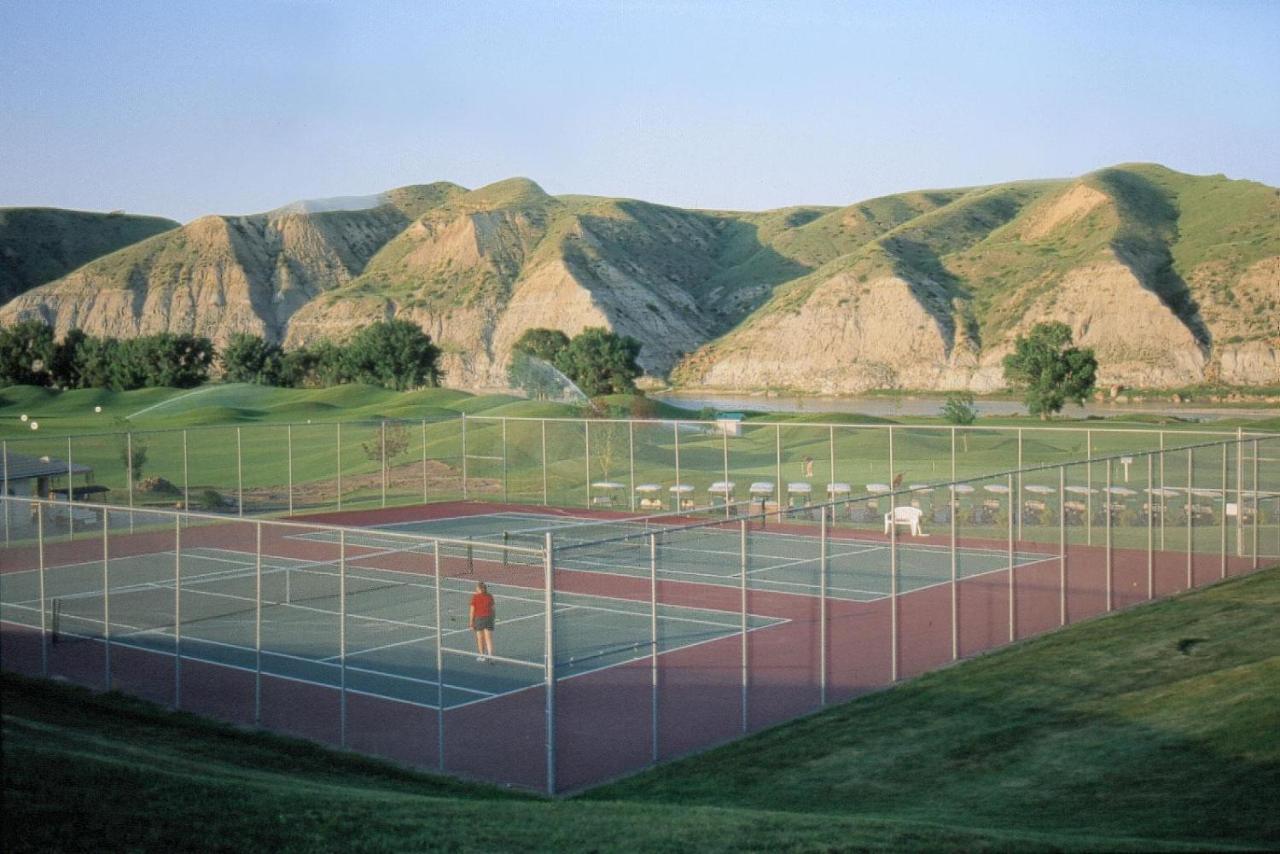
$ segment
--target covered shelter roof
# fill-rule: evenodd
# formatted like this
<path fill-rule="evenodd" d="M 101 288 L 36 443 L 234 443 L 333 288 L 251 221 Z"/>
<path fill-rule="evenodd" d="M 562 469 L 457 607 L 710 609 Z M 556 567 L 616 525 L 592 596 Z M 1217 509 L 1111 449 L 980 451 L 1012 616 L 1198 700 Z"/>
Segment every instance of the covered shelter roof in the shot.
<path fill-rule="evenodd" d="M 17 453 L 6 448 L 0 459 L 0 478 L 11 481 L 47 477 L 64 476 L 68 474 L 86 474 L 92 471 L 92 467 L 72 462 L 70 468 L 66 460 L 47 456 L 38 457 Z"/>

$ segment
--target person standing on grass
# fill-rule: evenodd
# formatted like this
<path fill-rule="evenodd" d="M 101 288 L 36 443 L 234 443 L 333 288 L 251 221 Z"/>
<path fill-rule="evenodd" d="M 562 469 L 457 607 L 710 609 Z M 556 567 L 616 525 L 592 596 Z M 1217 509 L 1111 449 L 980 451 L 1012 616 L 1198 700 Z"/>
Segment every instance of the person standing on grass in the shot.
<path fill-rule="evenodd" d="M 493 634 L 495 614 L 494 597 L 488 592 L 484 581 L 477 582 L 476 590 L 471 599 L 469 613 L 469 625 L 475 631 L 478 653 L 477 662 L 488 662 L 493 655 Z"/>

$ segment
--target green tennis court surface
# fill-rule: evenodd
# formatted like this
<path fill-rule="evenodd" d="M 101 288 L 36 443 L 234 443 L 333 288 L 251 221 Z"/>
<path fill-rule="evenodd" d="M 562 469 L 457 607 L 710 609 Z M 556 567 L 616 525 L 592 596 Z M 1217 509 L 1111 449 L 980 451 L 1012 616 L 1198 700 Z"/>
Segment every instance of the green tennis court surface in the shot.
<path fill-rule="evenodd" d="M 377 535 L 378 530 L 477 542 L 475 558 L 497 553 L 480 544 L 506 544 L 542 548 L 544 531 L 551 530 L 556 544 L 555 569 L 610 573 L 647 578 L 650 572 L 649 533 L 657 535 L 657 574 L 661 579 L 735 587 L 742 585 L 742 541 L 737 521 L 689 529 L 664 528 L 652 522 L 610 521 L 534 513 L 502 512 L 372 526 L 367 534 L 347 532 L 347 545 L 371 548 L 394 548 L 403 541 Z M 752 590 L 817 596 L 824 588 L 821 572 L 821 548 L 816 523 L 811 533 L 789 523 L 786 530 L 759 529 L 757 518 L 747 532 L 747 587 Z M 891 546 L 884 541 L 853 539 L 843 532 L 828 539 L 825 593 L 830 597 L 856 601 L 871 601 L 891 595 Z M 898 591 L 903 593 L 951 581 L 952 551 L 949 546 L 918 543 L 902 537 L 897 548 Z M 955 551 L 955 576 L 961 579 L 1009 568 L 1008 550 L 961 546 Z M 1020 567 L 1058 558 L 1056 554 L 1014 551 L 1013 566 Z M 336 532 L 319 531 L 298 536 L 311 541 L 337 542 Z"/>
<path fill-rule="evenodd" d="M 467 577 L 440 578 L 440 624 L 437 620 L 436 583 L 427 558 L 422 573 L 380 568 L 375 563 L 390 552 L 369 552 L 346 559 L 345 617 L 338 561 L 313 562 L 264 554 L 260 581 L 254 554 L 227 549 L 196 548 L 108 559 L 105 571 L 102 560 L 45 568 L 44 601 L 55 604 L 44 616 L 59 643 L 72 644 L 109 635 L 111 643 L 173 656 L 180 634 L 181 655 L 254 672 L 260 659 L 263 672 L 319 685 L 338 686 L 344 674 L 349 691 L 448 708 L 483 701 L 544 682 L 545 608 L 543 591 L 502 584 L 488 585 L 497 602 L 496 656 L 489 662 L 478 662 L 466 616 L 475 581 Z M 557 677 L 565 678 L 648 656 L 653 648 L 650 603 L 557 591 L 553 604 Z M 659 604 L 657 608 L 657 650 L 664 653 L 741 633 L 743 617 L 737 612 Z M 41 626 L 39 572 L 4 573 L 3 620 L 35 627 Z M 748 631 L 785 621 L 747 615 Z M 443 691 L 437 665 L 437 635 L 442 642 Z"/>

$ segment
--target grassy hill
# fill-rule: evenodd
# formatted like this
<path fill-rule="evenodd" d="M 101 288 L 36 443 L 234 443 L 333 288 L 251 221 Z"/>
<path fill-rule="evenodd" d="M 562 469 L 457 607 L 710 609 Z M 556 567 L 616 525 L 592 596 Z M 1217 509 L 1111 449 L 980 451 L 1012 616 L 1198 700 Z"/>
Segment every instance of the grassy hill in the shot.
<path fill-rule="evenodd" d="M 0 305 L 22 293 L 56 279 L 97 258 L 160 233 L 178 228 L 179 223 L 163 218 L 112 213 L 107 214 L 47 208 L 0 208 Z"/>
<path fill-rule="evenodd" d="M 1280 838 L 1280 725 L 1274 700 L 1280 693 L 1280 569 L 1274 569 L 1010 647 L 737 743 L 567 800 L 552 801 L 441 779 L 286 739 L 240 731 L 122 698 L 6 676 L 3 681 L 5 819 L 2 840 L 7 851 L 93 850 L 599 850 L 1139 850 L 1270 849 Z"/>

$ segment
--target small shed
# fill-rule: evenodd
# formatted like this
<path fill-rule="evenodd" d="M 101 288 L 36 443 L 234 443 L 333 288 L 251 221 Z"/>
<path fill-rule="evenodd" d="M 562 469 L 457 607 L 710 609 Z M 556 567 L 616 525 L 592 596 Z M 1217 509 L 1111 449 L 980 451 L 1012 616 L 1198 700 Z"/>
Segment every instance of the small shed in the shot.
<path fill-rule="evenodd" d="M 721 413 L 716 415 L 716 423 L 718 431 L 725 435 L 730 436 L 740 436 L 741 432 L 742 424 L 745 418 L 744 413 Z"/>
<path fill-rule="evenodd" d="M 21 498 L 61 498 L 65 501 L 69 488 L 76 500 L 81 500 L 89 495 L 104 491 L 104 487 L 94 488 L 87 483 L 93 467 L 73 462 L 69 467 L 66 460 L 47 456 L 38 457 L 14 452 L 6 448 L 0 456 L 0 490 L 6 496 Z M 4 506 L 4 524 L 11 526 L 25 523 L 30 515 L 26 503 L 5 501 Z M 84 476 L 86 483 L 80 487 L 73 484 L 76 475 Z M 17 503 L 21 508 L 10 506 Z M 54 483 L 60 484 L 56 489 Z"/>

